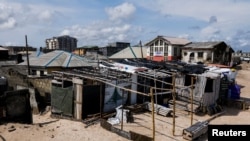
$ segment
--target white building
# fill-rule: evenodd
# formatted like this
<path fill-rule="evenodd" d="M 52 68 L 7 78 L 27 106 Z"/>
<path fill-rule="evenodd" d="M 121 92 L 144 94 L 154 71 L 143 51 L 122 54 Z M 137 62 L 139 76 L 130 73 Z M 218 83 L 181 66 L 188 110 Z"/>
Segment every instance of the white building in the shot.
<path fill-rule="evenodd" d="M 77 47 L 77 39 L 73 37 L 67 36 L 69 35 L 63 35 L 65 36 L 53 37 L 45 40 L 46 44 L 46 48 L 48 49 L 57 50 L 62 50 L 70 52 L 73 52 Z"/>

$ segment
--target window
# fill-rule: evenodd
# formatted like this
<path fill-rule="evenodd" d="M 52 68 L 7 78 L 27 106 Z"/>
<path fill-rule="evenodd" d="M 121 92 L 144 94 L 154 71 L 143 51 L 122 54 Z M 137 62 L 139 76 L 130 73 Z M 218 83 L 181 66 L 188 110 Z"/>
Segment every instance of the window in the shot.
<path fill-rule="evenodd" d="M 164 53 L 168 53 L 168 48 L 166 44 L 164 47 Z"/>
<path fill-rule="evenodd" d="M 159 42 L 158 40 L 156 41 L 155 42 L 155 46 L 158 46 Z"/>
<path fill-rule="evenodd" d="M 207 78 L 207 80 L 205 88 L 205 92 L 213 92 L 213 79 Z"/>
<path fill-rule="evenodd" d="M 162 52 L 163 51 L 163 47 L 159 47 L 160 51 Z"/>
<path fill-rule="evenodd" d="M 183 56 L 187 56 L 187 52 L 182 53 L 185 55 Z"/>
<path fill-rule="evenodd" d="M 184 86 L 191 86 L 192 84 L 192 76 L 190 75 L 185 75 L 185 82 Z M 193 77 L 193 86 L 196 82 L 196 81 Z"/>
<path fill-rule="evenodd" d="M 203 52 L 198 52 L 198 58 L 203 58 Z"/>
<path fill-rule="evenodd" d="M 34 75 L 36 75 L 36 70 L 31 70 L 31 74 Z"/>
<path fill-rule="evenodd" d="M 158 47 L 155 47 L 155 52 L 158 52 Z"/>
<path fill-rule="evenodd" d="M 150 53 L 154 52 L 153 51 L 153 46 L 150 46 Z"/>
<path fill-rule="evenodd" d="M 160 41 L 160 46 L 164 45 L 163 44 L 163 41 L 161 39 Z"/>
<path fill-rule="evenodd" d="M 42 70 L 40 70 L 40 76 L 44 76 L 44 71 Z"/>
<path fill-rule="evenodd" d="M 177 56 L 177 47 L 174 47 L 174 56 Z"/>

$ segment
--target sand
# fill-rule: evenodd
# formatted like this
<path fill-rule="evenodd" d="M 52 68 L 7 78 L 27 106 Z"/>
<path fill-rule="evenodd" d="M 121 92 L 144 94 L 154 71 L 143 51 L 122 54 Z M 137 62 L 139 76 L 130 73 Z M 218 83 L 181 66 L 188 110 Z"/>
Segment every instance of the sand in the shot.
<path fill-rule="evenodd" d="M 89 126 L 86 128 L 84 123 L 78 121 L 74 121 L 65 119 L 52 118 L 50 111 L 45 114 L 41 115 L 33 115 L 33 124 L 7 123 L 0 126 L 0 141 L 65 141 L 127 141 L 128 139 L 122 137 L 114 133 L 108 131 L 102 128 L 99 123 Z M 155 128 L 156 126 L 155 139 L 156 141 L 177 140 L 185 140 L 182 136 L 182 131 L 191 125 L 191 117 L 189 113 L 182 111 L 177 111 L 176 124 L 175 128 L 173 125 L 173 117 L 166 117 L 155 115 Z M 232 107 L 223 107 L 226 113 L 212 120 L 209 124 L 227 124 L 231 125 L 236 124 L 249 124 L 250 110 L 242 110 Z M 128 131 L 132 131 L 152 137 L 152 117 L 150 112 L 134 115 L 134 123 L 124 123 L 123 130 Z M 238 68 L 239 68 L 237 76 L 236 81 L 241 87 L 241 98 L 250 98 L 250 65 L 246 63 L 242 63 Z M 193 119 L 193 123 L 199 121 L 203 121 L 211 117 L 207 115 L 202 116 L 194 115 Z M 198 140 L 207 140 L 205 135 Z M 121 125 L 116 125 L 117 128 L 121 128 Z M 175 135 L 173 135 L 173 129 L 175 129 Z"/>

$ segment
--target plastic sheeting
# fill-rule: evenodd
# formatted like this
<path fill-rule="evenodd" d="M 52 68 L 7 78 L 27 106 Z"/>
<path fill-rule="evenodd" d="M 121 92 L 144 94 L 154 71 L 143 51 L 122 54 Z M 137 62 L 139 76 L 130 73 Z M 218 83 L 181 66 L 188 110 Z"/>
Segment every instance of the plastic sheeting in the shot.
<path fill-rule="evenodd" d="M 65 115 L 68 116 L 73 116 L 73 93 L 72 86 L 70 87 L 64 88 L 53 86 L 52 85 L 51 94 L 51 101 L 52 113 Z"/>
<path fill-rule="evenodd" d="M 108 122 L 113 125 L 119 124 L 123 119 L 123 122 L 128 122 L 128 120 L 129 110 L 125 109 L 122 109 L 122 105 L 120 105 L 120 106 L 116 108 L 116 116 L 108 119 Z"/>

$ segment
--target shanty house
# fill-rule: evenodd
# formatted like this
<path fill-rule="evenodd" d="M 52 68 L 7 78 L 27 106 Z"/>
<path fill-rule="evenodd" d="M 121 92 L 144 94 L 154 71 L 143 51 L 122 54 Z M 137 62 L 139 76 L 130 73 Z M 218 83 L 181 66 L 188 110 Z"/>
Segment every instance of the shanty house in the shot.
<path fill-rule="evenodd" d="M 215 73 L 210 71 L 208 71 L 201 74 L 190 75 L 186 75 L 180 74 L 176 75 L 176 85 L 178 85 L 186 87 L 187 88 L 176 88 L 177 97 L 179 100 L 189 102 L 192 94 L 193 96 L 193 100 L 194 102 L 197 106 L 195 109 L 198 108 L 202 108 L 202 107 L 206 108 L 210 106 L 216 105 L 216 103 L 219 97 L 220 84 L 221 76 L 219 73 Z M 191 80 L 192 76 L 194 78 L 193 80 L 193 84 L 192 84 Z M 191 85 L 194 85 L 193 90 L 192 89 Z"/>
<path fill-rule="evenodd" d="M 193 63 L 198 62 L 209 63 L 228 64 L 230 61 L 231 63 L 232 56 L 231 58 L 233 51 L 234 53 L 233 49 L 224 42 L 222 41 L 218 41 L 216 42 L 194 42 L 183 47 L 182 48 L 182 61 L 187 62 Z"/>
<path fill-rule="evenodd" d="M 8 53 L 8 49 L 7 49 L 0 47 L 0 60 L 7 60 L 9 56 Z"/>
<path fill-rule="evenodd" d="M 129 73 L 123 72 L 117 70 L 109 69 L 109 67 L 105 67 L 104 69 L 99 70 L 91 68 L 75 69 L 71 71 L 53 71 L 52 74 L 54 78 L 52 82 L 51 94 L 51 98 L 52 114 L 60 114 L 73 117 L 79 120 L 85 119 L 88 115 L 95 114 L 101 111 L 106 112 L 114 111 L 116 107 L 126 103 L 135 104 L 136 100 L 136 95 L 122 89 L 125 88 L 133 88 L 135 84 L 132 84 L 130 79 L 133 79 Z M 67 85 L 62 85 L 67 81 Z"/>
<path fill-rule="evenodd" d="M 192 43 L 188 40 L 183 38 L 170 37 L 164 36 L 157 36 L 157 37 L 144 45 L 148 47 L 147 52 L 147 58 L 148 60 L 159 61 L 168 61 L 180 59 L 181 55 L 181 47 L 182 47 L 190 43 Z"/>

